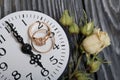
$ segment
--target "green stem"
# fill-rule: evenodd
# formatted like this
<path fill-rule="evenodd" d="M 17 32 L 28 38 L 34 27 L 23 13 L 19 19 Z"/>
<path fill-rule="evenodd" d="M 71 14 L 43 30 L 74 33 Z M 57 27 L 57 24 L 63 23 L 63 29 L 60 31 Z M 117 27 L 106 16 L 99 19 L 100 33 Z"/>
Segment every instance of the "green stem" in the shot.
<path fill-rule="evenodd" d="M 92 59 L 93 63 L 94 61 L 97 56 L 98 55 L 94 55 Z"/>
<path fill-rule="evenodd" d="M 77 65 L 77 61 L 78 55 L 79 54 L 78 51 L 78 46 L 76 42 L 75 47 L 76 45 L 75 56 L 75 65 Z"/>
<path fill-rule="evenodd" d="M 90 56 L 87 52 L 86 54 L 87 60 L 87 64 L 91 63 L 90 62 Z"/>
<path fill-rule="evenodd" d="M 69 61 L 69 68 L 68 79 L 70 79 L 71 73 L 71 63 Z"/>
<path fill-rule="evenodd" d="M 78 62 L 74 71 L 70 76 L 69 80 L 72 79 L 72 78 L 77 70 L 78 70 L 78 68 L 82 58 L 82 54 L 78 59 Z"/>

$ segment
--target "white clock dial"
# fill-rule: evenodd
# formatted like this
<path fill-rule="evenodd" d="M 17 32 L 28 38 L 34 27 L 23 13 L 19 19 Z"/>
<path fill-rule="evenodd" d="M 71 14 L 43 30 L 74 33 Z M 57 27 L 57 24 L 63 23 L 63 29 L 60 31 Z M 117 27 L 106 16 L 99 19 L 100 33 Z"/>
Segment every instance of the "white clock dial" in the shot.
<path fill-rule="evenodd" d="M 66 67 L 69 57 L 69 45 L 67 37 L 64 31 L 58 23 L 50 17 L 42 13 L 33 11 L 21 11 L 13 13 L 12 13 L 0 20 L 0 80 L 57 80 L 61 75 L 64 71 Z M 42 53 L 36 52 L 33 48 L 32 51 L 35 55 L 39 54 L 41 55 L 41 60 L 40 60 L 45 69 L 44 71 L 38 64 L 32 65 L 30 63 L 30 56 L 26 54 L 22 53 L 21 48 L 21 44 L 18 43 L 18 42 L 13 35 L 9 27 L 5 22 L 6 21 L 13 24 L 16 29 L 16 30 L 21 37 L 22 37 L 25 43 L 27 43 L 31 44 L 31 41 L 29 36 L 28 33 L 29 26 L 33 23 L 37 21 L 40 21 L 45 23 L 49 25 L 51 32 L 54 33 L 54 41 L 55 41 L 54 45 L 52 49 L 46 53 Z M 41 29 L 45 29 L 45 25 L 41 24 L 41 25 L 34 27 L 39 30 Z M 44 45 L 48 45 L 49 47 L 49 43 L 50 41 Z M 45 48 L 40 48 L 44 51 Z"/>

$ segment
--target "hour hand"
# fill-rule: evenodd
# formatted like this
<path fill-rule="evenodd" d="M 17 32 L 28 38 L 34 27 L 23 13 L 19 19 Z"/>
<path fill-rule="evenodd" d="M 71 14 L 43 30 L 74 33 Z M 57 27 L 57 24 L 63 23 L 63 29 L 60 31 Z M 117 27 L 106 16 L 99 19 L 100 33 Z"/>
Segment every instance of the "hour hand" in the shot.
<path fill-rule="evenodd" d="M 41 55 L 39 54 L 37 55 L 31 55 L 30 65 L 31 64 L 36 64 L 42 68 L 43 70 L 44 68 L 41 62 L 40 63 L 41 57 Z"/>
<path fill-rule="evenodd" d="M 40 67 L 42 68 L 41 71 L 41 73 L 43 76 L 47 76 L 49 73 L 49 71 L 45 68 L 43 66 L 41 62 L 40 63 L 41 57 L 41 55 L 39 54 L 37 55 L 31 55 L 30 65 L 31 64 L 36 64 Z"/>

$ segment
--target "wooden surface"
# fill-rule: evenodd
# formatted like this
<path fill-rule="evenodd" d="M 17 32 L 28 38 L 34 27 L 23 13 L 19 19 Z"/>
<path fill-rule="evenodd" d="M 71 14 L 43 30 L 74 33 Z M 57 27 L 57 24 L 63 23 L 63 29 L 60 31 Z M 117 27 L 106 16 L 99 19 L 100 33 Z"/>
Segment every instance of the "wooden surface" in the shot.
<path fill-rule="evenodd" d="M 100 70 L 97 72 L 97 76 L 96 80 L 120 80 L 120 0 L 0 0 L 0 19 L 5 16 L 13 12 L 23 10 L 33 10 L 40 11 L 52 17 L 53 18 L 57 21 L 58 21 L 62 13 L 65 9 L 68 9 L 71 15 L 74 16 L 75 20 L 78 24 L 79 20 L 79 19 L 83 14 L 83 7 L 87 12 L 87 16 L 88 14 L 89 19 L 93 19 L 95 23 L 95 25 L 99 27 L 103 30 L 107 32 L 108 32 L 109 35 L 111 39 L 111 46 L 110 46 L 101 52 L 101 56 L 105 58 L 107 60 L 112 62 L 111 64 L 107 65 L 106 64 L 102 65 Z"/>

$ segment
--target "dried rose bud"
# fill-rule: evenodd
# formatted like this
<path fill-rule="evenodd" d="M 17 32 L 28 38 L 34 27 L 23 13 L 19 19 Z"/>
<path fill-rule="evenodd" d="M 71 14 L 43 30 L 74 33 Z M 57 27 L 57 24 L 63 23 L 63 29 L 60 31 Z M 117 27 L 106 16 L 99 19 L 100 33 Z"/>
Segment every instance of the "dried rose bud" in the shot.
<path fill-rule="evenodd" d="M 101 29 L 94 29 L 94 32 L 89 36 L 88 36 L 83 40 L 82 45 L 82 46 L 86 53 L 93 54 L 97 54 L 101 51 L 106 47 L 110 45 L 110 39 L 107 33 L 102 31 L 99 30 Z"/>
<path fill-rule="evenodd" d="M 95 61 L 93 61 L 88 64 L 88 71 L 89 73 L 93 73 L 98 71 L 102 63 L 103 62 L 101 62 L 97 60 Z"/>
<path fill-rule="evenodd" d="M 72 16 L 71 18 L 68 12 L 68 10 L 65 10 L 63 13 L 61 18 L 60 19 L 60 23 L 65 26 L 70 26 L 73 22 Z"/>
<path fill-rule="evenodd" d="M 82 27 L 81 28 L 81 33 L 86 36 L 90 35 L 93 31 L 94 27 L 94 22 L 93 21 L 88 23 Z"/>
<path fill-rule="evenodd" d="M 79 32 L 79 28 L 77 24 L 76 23 L 72 23 L 74 24 L 71 24 L 69 28 L 69 32 L 72 33 L 78 34 Z"/>

